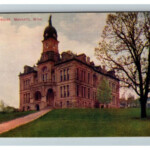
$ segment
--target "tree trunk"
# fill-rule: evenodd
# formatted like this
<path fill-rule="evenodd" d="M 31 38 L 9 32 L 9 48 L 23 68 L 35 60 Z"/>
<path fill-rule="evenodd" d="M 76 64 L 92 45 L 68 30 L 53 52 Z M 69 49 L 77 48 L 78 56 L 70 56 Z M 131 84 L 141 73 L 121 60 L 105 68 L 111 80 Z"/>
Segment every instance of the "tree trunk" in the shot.
<path fill-rule="evenodd" d="M 140 100 L 141 106 L 141 118 L 146 118 L 147 117 L 146 112 L 146 103 L 144 99 L 142 99 Z"/>

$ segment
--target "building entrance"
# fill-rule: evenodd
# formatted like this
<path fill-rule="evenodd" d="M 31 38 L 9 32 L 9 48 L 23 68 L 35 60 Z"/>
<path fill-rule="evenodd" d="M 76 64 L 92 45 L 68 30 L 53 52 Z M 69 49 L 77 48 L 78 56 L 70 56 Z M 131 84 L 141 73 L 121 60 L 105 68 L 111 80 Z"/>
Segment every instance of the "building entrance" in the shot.
<path fill-rule="evenodd" d="M 40 109 L 39 105 L 37 104 L 36 106 L 36 110 L 39 111 Z"/>

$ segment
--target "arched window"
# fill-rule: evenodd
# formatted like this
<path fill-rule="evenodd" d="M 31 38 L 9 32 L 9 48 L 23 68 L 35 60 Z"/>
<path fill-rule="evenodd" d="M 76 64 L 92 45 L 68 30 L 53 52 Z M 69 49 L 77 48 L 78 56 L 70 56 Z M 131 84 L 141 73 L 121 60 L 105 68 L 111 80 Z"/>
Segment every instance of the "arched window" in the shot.
<path fill-rule="evenodd" d="M 47 67 L 46 66 L 42 68 L 42 70 L 43 72 L 47 72 Z"/>

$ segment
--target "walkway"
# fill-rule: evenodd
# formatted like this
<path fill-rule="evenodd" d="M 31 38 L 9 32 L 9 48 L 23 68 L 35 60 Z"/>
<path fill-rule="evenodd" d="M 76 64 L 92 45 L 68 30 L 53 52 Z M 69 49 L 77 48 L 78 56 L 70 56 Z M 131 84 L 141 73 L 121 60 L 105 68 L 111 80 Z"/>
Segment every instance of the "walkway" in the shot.
<path fill-rule="evenodd" d="M 50 109 L 46 109 L 39 111 L 32 114 L 30 114 L 26 116 L 22 117 L 9 121 L 5 122 L 0 124 L 0 134 L 6 132 L 22 125 L 26 124 L 39 118 L 44 115 L 50 111 L 52 110 Z"/>

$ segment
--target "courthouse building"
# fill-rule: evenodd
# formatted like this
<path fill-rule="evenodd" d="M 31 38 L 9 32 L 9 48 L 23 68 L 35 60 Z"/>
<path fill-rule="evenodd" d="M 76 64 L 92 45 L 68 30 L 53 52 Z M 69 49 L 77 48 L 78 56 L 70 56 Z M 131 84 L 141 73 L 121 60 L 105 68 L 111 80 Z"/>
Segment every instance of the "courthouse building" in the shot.
<path fill-rule="evenodd" d="M 99 66 L 95 66 L 93 62 L 90 61 L 90 58 L 83 54 L 78 55 L 74 54 L 70 51 L 64 52 L 61 54 L 59 54 L 58 46 L 59 42 L 57 39 L 57 33 L 56 29 L 52 25 L 52 20 L 50 15 L 49 24 L 44 31 L 42 45 L 43 43 L 43 50 L 40 58 L 37 63 L 37 65 L 32 67 L 28 66 L 24 66 L 24 72 L 19 74 L 20 84 L 20 108 L 22 111 L 31 110 L 38 110 L 43 109 L 47 107 L 58 108 L 92 108 L 100 106 L 97 100 L 97 90 L 98 86 L 103 79 L 109 81 L 110 88 L 112 88 L 112 99 L 109 105 L 109 107 L 119 108 L 119 80 L 115 76 L 115 71 L 106 71 L 104 67 Z"/>

